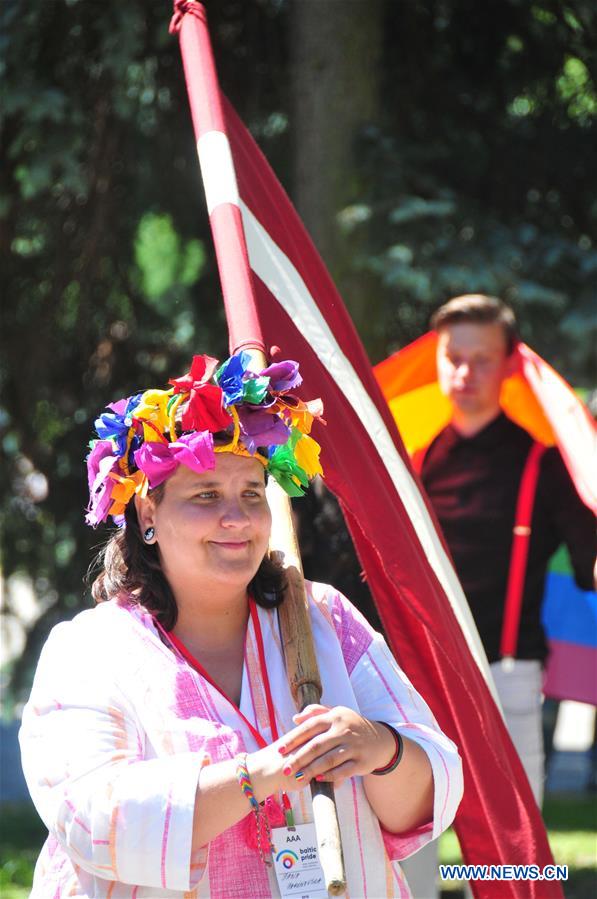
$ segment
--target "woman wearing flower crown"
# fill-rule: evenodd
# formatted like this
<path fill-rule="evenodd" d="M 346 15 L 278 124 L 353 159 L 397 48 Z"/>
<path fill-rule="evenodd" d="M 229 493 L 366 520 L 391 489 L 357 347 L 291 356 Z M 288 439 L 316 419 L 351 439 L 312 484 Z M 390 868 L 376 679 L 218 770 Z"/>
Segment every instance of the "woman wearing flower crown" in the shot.
<path fill-rule="evenodd" d="M 273 476 L 291 496 L 300 495 L 319 468 L 319 447 L 309 434 L 313 421 L 321 417 L 321 402 L 302 402 L 293 393 L 301 381 L 296 362 L 279 362 L 256 374 L 249 371 L 249 355 L 240 352 L 219 367 L 210 357 L 195 357 L 190 372 L 163 390 L 149 390 L 111 405 L 99 419 L 87 461 L 90 492 L 87 522 L 94 526 L 112 517 L 119 527 L 107 543 L 93 593 L 97 606 L 54 628 L 44 648 L 21 730 L 23 764 L 31 794 L 50 833 L 36 868 L 32 897 L 215 897 L 326 896 L 317 855 L 308 783 L 314 778 L 334 782 L 350 897 L 409 896 L 398 863 L 451 824 L 463 789 L 459 756 L 390 654 L 384 641 L 337 590 L 319 584 L 307 584 L 314 637 L 324 690 L 321 704 L 296 715 L 285 671 L 276 607 L 282 602 L 283 574 L 266 557 L 271 520 L 265 494 L 265 476 Z"/>

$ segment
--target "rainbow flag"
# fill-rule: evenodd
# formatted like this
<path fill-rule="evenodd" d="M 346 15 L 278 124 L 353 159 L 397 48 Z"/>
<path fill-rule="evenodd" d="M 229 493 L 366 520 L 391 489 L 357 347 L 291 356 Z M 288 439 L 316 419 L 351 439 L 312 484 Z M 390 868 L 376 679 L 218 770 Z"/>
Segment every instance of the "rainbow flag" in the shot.
<path fill-rule="evenodd" d="M 567 549 L 563 546 L 553 557 L 547 579 L 542 614 L 542 619 L 550 649 L 545 675 L 544 694 L 557 699 L 573 700 L 597 705 L 597 592 L 580 590 L 575 584 Z"/>
<path fill-rule="evenodd" d="M 597 513 L 597 427 L 587 409 L 564 379 L 526 344 L 520 343 L 515 350 L 518 360 L 517 371 L 503 382 L 501 404 L 507 416 L 525 429 L 538 441 L 547 446 L 557 444 L 580 497 L 587 506 Z M 418 450 L 428 446 L 434 438 L 449 422 L 451 415 L 450 403 L 439 390 L 435 361 L 437 341 L 435 332 L 428 333 L 376 365 L 374 373 L 391 410 L 407 450 L 411 456 Z"/>
<path fill-rule="evenodd" d="M 597 428 L 587 409 L 572 389 L 554 369 L 525 344 L 520 343 L 515 351 L 518 356 L 517 371 L 503 383 L 501 402 L 504 413 L 546 446 L 557 445 L 580 497 L 588 507 L 597 513 Z M 548 696 L 597 704 L 597 593 L 583 591 L 576 586 L 566 548 L 562 548 L 554 557 L 547 577 L 543 611 L 543 621 L 550 648 L 544 691 Z M 391 410 L 407 450 L 411 456 L 428 445 L 450 420 L 452 407 L 437 384 L 436 359 L 437 335 L 429 332 L 374 367 L 374 373 Z"/>

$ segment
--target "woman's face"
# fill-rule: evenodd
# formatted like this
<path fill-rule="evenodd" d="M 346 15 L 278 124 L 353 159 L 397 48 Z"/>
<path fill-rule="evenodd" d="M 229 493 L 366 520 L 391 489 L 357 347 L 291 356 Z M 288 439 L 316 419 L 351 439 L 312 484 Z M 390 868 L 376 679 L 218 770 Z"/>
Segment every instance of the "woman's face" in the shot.
<path fill-rule="evenodd" d="M 217 453 L 215 470 L 198 474 L 181 465 L 166 483 L 161 503 L 155 504 L 148 497 L 138 509 L 142 530 L 153 525 L 164 572 L 175 592 L 177 584 L 196 580 L 206 587 L 210 585 L 244 588 L 255 574 L 266 552 L 271 528 L 271 516 L 265 493 L 264 469 L 257 460 L 226 453 Z"/>

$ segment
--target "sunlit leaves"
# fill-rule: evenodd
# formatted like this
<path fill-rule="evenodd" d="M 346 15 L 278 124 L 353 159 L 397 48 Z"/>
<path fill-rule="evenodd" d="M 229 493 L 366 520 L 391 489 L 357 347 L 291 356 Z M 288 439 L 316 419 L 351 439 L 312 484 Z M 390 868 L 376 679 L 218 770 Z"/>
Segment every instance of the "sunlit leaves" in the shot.
<path fill-rule="evenodd" d="M 519 117 L 524 117 L 533 113 L 537 108 L 537 103 L 536 99 L 528 95 L 519 95 L 508 105 L 508 111 L 512 116 Z"/>
<path fill-rule="evenodd" d="M 194 239 L 183 242 L 173 226 L 172 216 L 165 214 L 146 213 L 140 220 L 134 246 L 135 260 L 141 273 L 143 291 L 150 300 L 156 301 L 177 284 L 191 286 L 199 279 L 205 263 L 205 250 L 201 241 Z"/>
<path fill-rule="evenodd" d="M 597 112 L 597 93 L 586 66 L 579 58 L 571 57 L 565 61 L 562 73 L 558 78 L 556 84 L 559 97 L 566 104 L 569 116 L 583 125 L 588 125 L 592 120 L 594 123 Z"/>
<path fill-rule="evenodd" d="M 415 221 L 419 219 L 431 219 L 444 218 L 451 215 L 455 212 L 455 205 L 452 201 L 444 200 L 427 199 L 415 196 L 401 198 L 400 204 L 390 213 L 389 219 L 392 224 L 404 224 Z"/>

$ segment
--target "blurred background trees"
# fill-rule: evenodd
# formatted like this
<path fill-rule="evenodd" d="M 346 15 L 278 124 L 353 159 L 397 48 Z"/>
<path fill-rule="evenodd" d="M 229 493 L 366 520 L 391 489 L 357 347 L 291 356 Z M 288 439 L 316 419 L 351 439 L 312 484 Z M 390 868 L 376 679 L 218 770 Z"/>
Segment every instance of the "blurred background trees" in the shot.
<path fill-rule="evenodd" d="M 219 0 L 207 6 L 221 84 L 256 137 L 301 214 L 337 282 L 373 363 L 425 331 L 431 310 L 453 294 L 477 290 L 501 295 L 517 309 L 525 339 L 577 386 L 594 386 L 597 278 L 595 164 L 597 157 L 597 10 L 592 0 L 377 0 Z M 0 234 L 3 287 L 0 426 L 4 463 L 0 489 L 5 632 L 14 655 L 8 671 L 16 700 L 25 693 L 42 642 L 51 624 L 90 604 L 82 580 L 102 535 L 82 526 L 86 489 L 83 461 L 94 418 L 108 401 L 185 371 L 193 352 L 226 353 L 226 334 L 177 41 L 168 34 L 169 0 L 43 0 L 4 0 L 0 8 L 3 136 L 0 193 Z"/>

